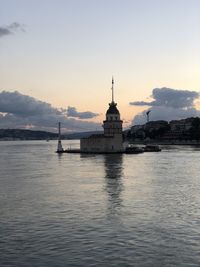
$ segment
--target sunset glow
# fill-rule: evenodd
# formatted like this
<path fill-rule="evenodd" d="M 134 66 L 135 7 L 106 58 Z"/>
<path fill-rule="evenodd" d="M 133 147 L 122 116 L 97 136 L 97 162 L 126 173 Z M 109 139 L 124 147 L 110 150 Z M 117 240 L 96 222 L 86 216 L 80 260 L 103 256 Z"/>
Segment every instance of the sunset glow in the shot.
<path fill-rule="evenodd" d="M 185 0 L 165 1 L 151 0 L 134 1 L 126 0 L 96 1 L 86 0 L 32 1 L 0 0 L 1 5 L 0 18 L 0 69 L 1 91 L 5 90 L 9 92 L 17 91 L 24 95 L 30 96 L 50 104 L 54 107 L 65 109 L 69 106 L 83 112 L 88 111 L 101 114 L 91 120 L 100 123 L 104 117 L 107 106 L 111 98 L 111 76 L 115 77 L 115 98 L 126 125 L 130 125 L 136 114 L 145 108 L 130 106 L 129 102 L 147 99 L 151 94 L 153 89 L 165 87 L 199 92 L 200 54 L 200 2 L 196 0 L 189 1 Z"/>

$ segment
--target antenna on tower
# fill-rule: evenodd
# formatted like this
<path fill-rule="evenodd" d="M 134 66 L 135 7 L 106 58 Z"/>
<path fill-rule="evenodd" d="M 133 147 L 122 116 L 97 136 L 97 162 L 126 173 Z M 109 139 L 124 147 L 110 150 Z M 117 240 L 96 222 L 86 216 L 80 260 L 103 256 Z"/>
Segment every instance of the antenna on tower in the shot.
<path fill-rule="evenodd" d="M 112 88 L 111 86 L 112 94 L 112 103 L 114 103 L 114 79 L 112 75 Z"/>

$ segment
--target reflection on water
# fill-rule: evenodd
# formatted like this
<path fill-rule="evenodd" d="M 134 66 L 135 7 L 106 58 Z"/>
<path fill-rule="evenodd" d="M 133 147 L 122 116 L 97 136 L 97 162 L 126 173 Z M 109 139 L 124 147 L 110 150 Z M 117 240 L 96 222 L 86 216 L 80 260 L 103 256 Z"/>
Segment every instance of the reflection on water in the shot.
<path fill-rule="evenodd" d="M 123 155 L 121 154 L 108 154 L 104 156 L 105 176 L 106 190 L 108 194 L 109 208 L 110 211 L 120 207 L 122 201 L 121 194 L 123 190 L 123 183 L 122 179 L 123 173 Z"/>
<path fill-rule="evenodd" d="M 123 160 L 123 154 L 106 154 L 108 155 L 104 155 L 105 173 L 105 177 L 109 179 L 120 179 L 122 175 L 123 167 L 122 168 Z"/>

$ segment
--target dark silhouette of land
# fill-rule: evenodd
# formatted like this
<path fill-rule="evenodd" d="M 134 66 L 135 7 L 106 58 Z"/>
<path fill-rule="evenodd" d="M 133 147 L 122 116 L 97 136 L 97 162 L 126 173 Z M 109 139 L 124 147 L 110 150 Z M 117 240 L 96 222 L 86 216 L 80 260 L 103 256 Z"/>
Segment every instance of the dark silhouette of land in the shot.
<path fill-rule="evenodd" d="M 53 139 L 57 139 L 57 135 L 58 134 L 49 132 L 43 131 L 38 131 L 19 129 L 0 129 L 0 140 L 42 140 Z"/>
<path fill-rule="evenodd" d="M 144 141 L 150 142 L 165 143 L 169 144 L 190 143 L 200 142 L 200 117 L 192 117 L 188 118 L 179 120 L 173 120 L 169 122 L 163 120 L 157 121 L 149 121 L 142 125 L 134 125 L 128 130 L 124 131 L 124 139 L 130 142 L 146 142 Z"/>
<path fill-rule="evenodd" d="M 142 125 L 135 125 L 128 129 L 123 131 L 123 136 L 125 141 L 131 142 L 142 143 L 147 141 L 150 142 L 173 144 L 196 143 L 194 142 L 200 143 L 200 117 L 193 117 L 180 120 L 173 120 L 169 122 L 163 120 L 159 121 L 150 121 Z M 59 134 L 45 131 L 40 131 L 20 129 L 0 129 L 0 140 L 54 140 L 58 138 L 58 135 Z M 63 133 L 60 139 L 78 139 L 90 136 L 89 135 L 103 133 L 100 131 L 90 131 L 86 132 Z"/>
<path fill-rule="evenodd" d="M 49 132 L 45 131 L 27 130 L 23 129 L 0 129 L 0 140 L 5 140 L 3 141 L 12 140 L 57 140 L 58 138 L 58 134 L 56 133 Z M 86 132 L 68 133 L 63 133 L 61 137 L 61 139 L 79 139 L 83 137 L 87 137 L 93 134 L 100 133 L 102 132 L 92 131 L 88 131 L 90 132 Z"/>

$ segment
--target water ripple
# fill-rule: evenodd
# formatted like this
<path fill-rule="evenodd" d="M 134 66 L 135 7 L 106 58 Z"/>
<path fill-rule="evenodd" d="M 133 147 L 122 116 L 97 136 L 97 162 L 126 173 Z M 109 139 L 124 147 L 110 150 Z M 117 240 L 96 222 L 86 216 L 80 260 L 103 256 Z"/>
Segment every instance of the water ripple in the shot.
<path fill-rule="evenodd" d="M 199 240 L 200 236 L 200 199 L 199 195 L 200 189 L 199 179 L 200 167 L 199 163 L 200 151 L 191 147 L 164 148 L 161 153 L 149 153 L 138 155 L 84 155 L 74 154 L 58 156 L 55 152 L 56 142 L 32 142 L 1 142 L 0 175 L 0 266 L 38 266 L 147 266 L 200 266 Z"/>

